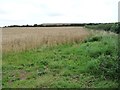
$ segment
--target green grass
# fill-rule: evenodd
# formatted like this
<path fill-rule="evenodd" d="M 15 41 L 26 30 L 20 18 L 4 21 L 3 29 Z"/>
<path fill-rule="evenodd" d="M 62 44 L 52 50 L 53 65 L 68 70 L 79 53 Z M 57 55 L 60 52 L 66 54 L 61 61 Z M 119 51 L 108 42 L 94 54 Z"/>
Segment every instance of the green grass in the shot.
<path fill-rule="evenodd" d="M 118 86 L 117 77 L 118 73 L 117 72 L 118 65 L 117 62 L 117 36 L 107 34 L 103 36 L 101 35 L 93 36 L 87 39 L 81 43 L 73 44 L 64 44 L 51 47 L 45 46 L 44 46 L 40 48 L 33 49 L 22 52 L 4 53 L 3 54 L 3 84 L 2 82 L 3 88 L 38 88 L 42 87 L 61 88 L 111 88 L 109 87 L 114 88 Z"/>

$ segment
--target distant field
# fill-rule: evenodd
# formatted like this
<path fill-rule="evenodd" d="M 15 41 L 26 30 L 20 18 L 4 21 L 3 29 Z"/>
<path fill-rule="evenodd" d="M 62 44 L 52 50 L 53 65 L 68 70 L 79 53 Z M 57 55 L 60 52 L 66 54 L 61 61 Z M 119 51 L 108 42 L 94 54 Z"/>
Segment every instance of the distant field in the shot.
<path fill-rule="evenodd" d="M 3 77 L 2 84 L 3 88 L 117 88 L 119 84 L 118 81 L 118 74 L 119 76 L 118 67 L 118 43 L 117 37 L 118 39 L 118 34 L 117 34 L 110 32 L 95 30 L 88 29 L 80 27 L 18 27 L 16 28 L 3 28 L 2 31 L 2 48 L 3 51 L 2 56 L 2 73 Z"/>
<path fill-rule="evenodd" d="M 89 33 L 86 31 L 81 27 L 15 27 L 17 28 L 13 27 L 15 28 L 3 28 L 2 31 L 2 38 L 3 52 L 10 51 L 19 51 L 26 50 L 32 48 L 36 48 L 34 47 L 40 46 L 44 44 L 49 45 L 53 45 L 65 43 L 74 43 L 84 40 L 84 38 L 88 36 Z"/>

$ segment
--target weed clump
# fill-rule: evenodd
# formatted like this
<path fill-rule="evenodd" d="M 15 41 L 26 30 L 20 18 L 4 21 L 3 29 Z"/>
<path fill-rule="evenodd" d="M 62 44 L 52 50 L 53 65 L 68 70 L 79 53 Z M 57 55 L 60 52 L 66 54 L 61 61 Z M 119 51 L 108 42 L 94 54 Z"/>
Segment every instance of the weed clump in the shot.
<path fill-rule="evenodd" d="M 100 41 L 102 38 L 102 36 L 94 36 L 90 38 L 89 38 L 84 41 L 85 43 L 90 42 Z"/>

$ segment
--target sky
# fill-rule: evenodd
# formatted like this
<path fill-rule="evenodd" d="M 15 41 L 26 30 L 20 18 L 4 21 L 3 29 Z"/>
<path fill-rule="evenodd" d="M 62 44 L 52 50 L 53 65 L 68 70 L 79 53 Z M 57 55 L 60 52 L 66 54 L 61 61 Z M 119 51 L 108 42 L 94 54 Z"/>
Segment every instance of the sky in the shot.
<path fill-rule="evenodd" d="M 0 0 L 0 26 L 15 25 L 24 25 L 29 24 L 29 25 L 45 23 L 105 23 L 114 22 L 118 22 L 118 3 L 120 0 Z"/>

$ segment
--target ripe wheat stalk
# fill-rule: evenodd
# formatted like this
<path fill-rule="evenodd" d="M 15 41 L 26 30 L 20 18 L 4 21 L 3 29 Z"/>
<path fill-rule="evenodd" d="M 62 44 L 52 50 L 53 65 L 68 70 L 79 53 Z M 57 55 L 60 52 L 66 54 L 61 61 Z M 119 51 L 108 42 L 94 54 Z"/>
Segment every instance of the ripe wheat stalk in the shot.
<path fill-rule="evenodd" d="M 86 30 L 83 29 L 85 28 L 79 27 L 16 27 L 12 28 L 3 28 L 2 31 L 2 50 L 3 52 L 14 51 L 21 51 L 26 50 L 31 48 L 35 48 L 39 46 L 46 45 L 51 45 L 49 46 L 60 44 L 66 43 L 70 43 L 79 42 L 85 39 L 89 34 Z"/>

